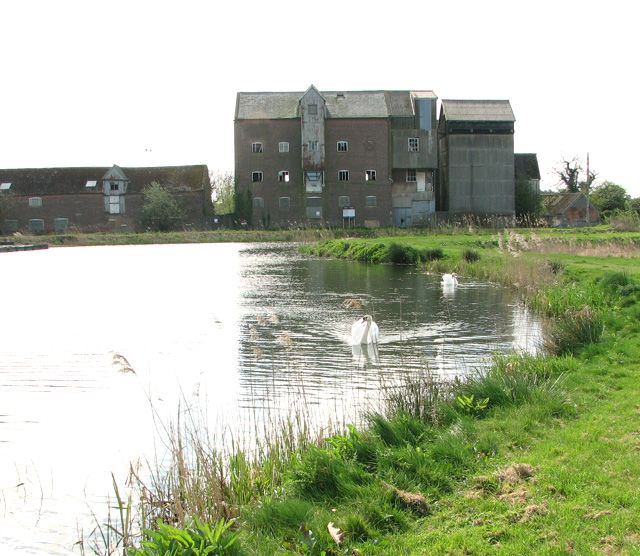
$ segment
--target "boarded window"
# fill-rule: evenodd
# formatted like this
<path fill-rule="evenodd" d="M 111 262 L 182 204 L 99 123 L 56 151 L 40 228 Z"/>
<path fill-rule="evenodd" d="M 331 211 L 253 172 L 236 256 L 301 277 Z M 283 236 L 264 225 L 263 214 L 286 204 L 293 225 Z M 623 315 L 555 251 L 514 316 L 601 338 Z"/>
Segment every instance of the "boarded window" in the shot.
<path fill-rule="evenodd" d="M 29 221 L 28 228 L 30 232 L 43 232 L 44 230 L 44 220 L 42 219 L 30 219 Z"/>
<path fill-rule="evenodd" d="M 317 104 L 309 104 L 308 107 L 308 114 L 314 116 L 318 114 L 318 108 Z"/>
<path fill-rule="evenodd" d="M 419 138 L 415 137 L 411 137 L 409 138 L 408 139 L 408 151 L 411 152 L 419 152 Z"/>
<path fill-rule="evenodd" d="M 42 207 L 42 198 L 40 197 L 30 197 L 28 200 L 29 207 L 32 208 L 37 208 Z"/>
<path fill-rule="evenodd" d="M 109 213 L 112 214 L 120 214 L 121 212 L 120 201 L 120 196 L 118 195 L 110 195 L 109 198 Z"/>
<path fill-rule="evenodd" d="M 262 153 L 263 151 L 263 144 L 260 142 L 255 142 L 253 143 L 252 144 L 252 153 Z"/>
<path fill-rule="evenodd" d="M 338 175 L 338 181 L 349 181 L 349 171 L 347 170 L 339 170 Z"/>
<path fill-rule="evenodd" d="M 376 170 L 366 170 L 365 175 L 365 180 L 368 181 L 375 181 L 376 179 Z"/>
<path fill-rule="evenodd" d="M 365 205 L 368 207 L 376 207 L 377 205 L 377 197 L 375 196 L 366 196 L 365 201 Z"/>
<path fill-rule="evenodd" d="M 284 171 L 284 170 L 278 172 L 278 181 L 282 183 L 288 183 L 290 179 L 289 171 Z"/>
<path fill-rule="evenodd" d="M 54 230 L 57 232 L 62 232 L 67 230 L 68 224 L 68 218 L 55 218 L 54 221 Z"/>
<path fill-rule="evenodd" d="M 350 197 L 348 196 L 339 196 L 338 199 L 338 206 L 342 208 L 350 206 Z"/>
<path fill-rule="evenodd" d="M 307 218 L 312 219 L 322 219 L 322 197 L 308 197 L 306 203 L 306 212 Z"/>
<path fill-rule="evenodd" d="M 253 200 L 253 208 L 256 209 L 263 209 L 264 207 L 264 199 L 261 197 L 254 197 Z"/>
<path fill-rule="evenodd" d="M 280 197 L 279 200 L 279 208 L 282 210 L 288 210 L 290 207 L 290 197 Z"/>
<path fill-rule="evenodd" d="M 340 152 L 347 152 L 348 150 L 348 141 L 344 140 L 342 140 L 337 142 L 337 151 Z"/>
<path fill-rule="evenodd" d="M 288 153 L 289 151 L 289 143 L 287 142 L 279 142 L 279 152 L 282 153 Z"/>
<path fill-rule="evenodd" d="M 252 182 L 256 183 L 257 182 L 262 182 L 263 180 L 263 172 L 261 171 L 253 171 L 252 174 Z"/>

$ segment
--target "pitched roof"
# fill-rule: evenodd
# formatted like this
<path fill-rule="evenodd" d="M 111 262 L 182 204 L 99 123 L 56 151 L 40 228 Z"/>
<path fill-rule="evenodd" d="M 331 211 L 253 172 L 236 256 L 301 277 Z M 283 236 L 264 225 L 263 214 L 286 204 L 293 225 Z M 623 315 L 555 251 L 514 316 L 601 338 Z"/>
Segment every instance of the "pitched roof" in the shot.
<path fill-rule="evenodd" d="M 104 176 L 112 167 L 70 167 L 60 168 L 0 169 L 0 182 L 12 182 L 11 191 L 18 195 L 37 195 L 75 193 L 90 193 L 101 192 L 101 182 Z M 155 181 L 174 191 L 195 191 L 202 190 L 208 182 L 208 169 L 206 165 L 192 165 L 188 166 L 140 167 L 120 168 L 129 180 L 127 191 L 131 193 L 140 193 L 147 184 Z M 87 181 L 97 181 L 96 187 L 86 187 Z"/>
<path fill-rule="evenodd" d="M 586 203 L 586 198 L 580 191 L 575 193 L 561 193 L 549 195 L 545 195 L 543 199 L 543 204 L 549 214 L 561 214 L 578 202 L 584 200 Z"/>
<path fill-rule="evenodd" d="M 514 158 L 515 178 L 535 179 L 540 180 L 540 173 L 536 153 L 515 153 Z"/>
<path fill-rule="evenodd" d="M 410 116 L 414 115 L 412 97 L 428 98 L 437 99 L 436 95 L 431 91 L 318 91 L 325 98 L 328 117 L 333 118 L 385 118 L 391 116 Z M 300 98 L 306 93 L 302 92 L 237 92 L 235 120 L 250 119 L 290 119 L 299 117 L 298 107 Z"/>
<path fill-rule="evenodd" d="M 515 118 L 510 104 L 508 100 L 443 100 L 441 109 L 448 121 L 488 121 L 495 122 L 499 121 L 514 122 Z"/>

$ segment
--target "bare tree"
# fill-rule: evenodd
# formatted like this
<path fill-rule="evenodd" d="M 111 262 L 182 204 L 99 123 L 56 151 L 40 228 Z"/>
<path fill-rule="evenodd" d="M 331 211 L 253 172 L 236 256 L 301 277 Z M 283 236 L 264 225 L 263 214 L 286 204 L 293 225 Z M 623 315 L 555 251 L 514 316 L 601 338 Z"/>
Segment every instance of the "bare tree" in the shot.
<path fill-rule="evenodd" d="M 579 175 L 582 169 L 580 162 L 576 156 L 570 160 L 563 159 L 559 166 L 553 169 L 554 174 L 558 176 L 559 180 L 557 185 L 563 186 L 567 192 L 579 192 Z"/>

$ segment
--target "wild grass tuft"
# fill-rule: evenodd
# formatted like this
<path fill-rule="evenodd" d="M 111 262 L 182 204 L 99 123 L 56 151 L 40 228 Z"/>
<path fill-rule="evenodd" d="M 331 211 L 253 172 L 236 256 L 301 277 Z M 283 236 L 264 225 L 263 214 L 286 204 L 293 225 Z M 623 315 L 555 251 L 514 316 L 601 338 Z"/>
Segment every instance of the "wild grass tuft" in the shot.
<path fill-rule="evenodd" d="M 569 309 L 562 315 L 551 321 L 546 328 L 544 343 L 547 352 L 558 355 L 573 354 L 585 346 L 599 341 L 604 331 L 604 319 L 601 312 L 587 305 L 579 309 Z"/>
<path fill-rule="evenodd" d="M 465 261 L 469 263 L 473 263 L 478 261 L 479 259 L 480 261 L 480 254 L 475 250 L 469 249 L 467 249 L 463 251 L 462 256 Z"/>

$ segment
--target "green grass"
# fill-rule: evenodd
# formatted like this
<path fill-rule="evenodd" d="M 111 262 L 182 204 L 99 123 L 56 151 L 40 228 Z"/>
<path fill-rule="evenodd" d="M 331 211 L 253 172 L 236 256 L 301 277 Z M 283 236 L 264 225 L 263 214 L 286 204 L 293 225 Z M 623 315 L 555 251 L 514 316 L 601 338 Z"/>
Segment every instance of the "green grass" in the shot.
<path fill-rule="evenodd" d="M 495 280 L 518 288 L 531 305 L 549 320 L 545 335 L 554 352 L 544 356 L 498 355 L 489 370 L 446 384 L 426 372 L 384 391 L 387 402 L 383 412 L 370 414 L 362 430 L 351 428 L 328 438 L 288 439 L 295 435 L 285 433 L 255 460 L 237 454 L 227 468 L 219 466 L 207 473 L 204 454 L 199 474 L 178 470 L 174 483 L 184 485 L 198 477 L 210 477 L 195 490 L 166 491 L 164 499 L 177 503 L 185 515 L 197 509 L 210 520 L 234 516 L 235 550 L 242 554 L 595 554 L 640 553 L 640 270 L 636 253 L 638 235 L 623 236 L 601 229 L 542 232 L 527 234 L 466 233 L 330 241 L 305 248 L 307 252 L 366 261 L 417 265 L 429 272 L 458 271 L 461 282 L 470 277 Z M 629 249 L 629 256 L 606 257 L 577 254 L 576 243 L 609 247 L 614 243 Z M 202 492 L 217 492 L 204 506 L 188 499 Z M 327 529 L 331 521 L 345 537 L 338 546 Z M 563 244 L 566 254 L 556 251 Z"/>

